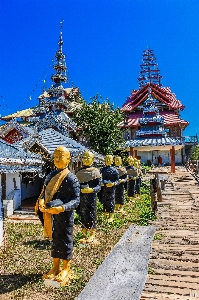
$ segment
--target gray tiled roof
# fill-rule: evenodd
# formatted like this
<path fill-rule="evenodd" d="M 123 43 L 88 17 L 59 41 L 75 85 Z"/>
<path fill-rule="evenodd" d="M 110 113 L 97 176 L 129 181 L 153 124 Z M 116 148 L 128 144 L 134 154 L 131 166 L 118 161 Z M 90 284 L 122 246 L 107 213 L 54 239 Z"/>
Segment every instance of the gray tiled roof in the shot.
<path fill-rule="evenodd" d="M 69 150 L 71 153 L 71 155 L 75 155 L 77 152 L 79 153 L 84 151 L 88 149 L 74 140 L 68 137 L 66 137 L 60 133 L 51 128 L 49 128 L 38 133 L 41 138 L 41 144 L 45 146 L 53 155 L 54 150 L 59 146 L 64 146 L 69 149 Z"/>
<path fill-rule="evenodd" d="M 66 136 L 51 128 L 48 128 L 40 132 L 35 136 L 33 135 L 31 139 L 30 138 L 30 137 L 24 139 L 16 143 L 16 147 L 21 147 L 21 148 L 27 145 L 28 145 L 29 150 L 36 142 L 39 144 L 44 147 L 49 154 L 53 155 L 54 150 L 59 146 L 64 146 L 70 151 L 72 159 L 74 158 L 74 159 L 81 156 L 82 155 L 84 151 L 88 150 L 88 148 L 87 148 L 76 141 Z M 95 160 L 104 160 L 103 156 L 90 149 L 89 150 L 94 153 L 95 157 Z"/>
<path fill-rule="evenodd" d="M 125 145 L 125 147 L 136 147 L 153 146 L 162 146 L 169 145 L 173 146 L 178 145 L 183 145 L 183 142 L 177 139 L 168 137 L 162 137 L 158 138 L 136 138 L 132 140 L 127 141 Z"/>
<path fill-rule="evenodd" d="M 0 140 L 0 173 L 15 172 L 41 172 L 42 162 L 41 157 L 40 155 L 28 152 L 25 151 L 5 142 L 6 141 Z"/>

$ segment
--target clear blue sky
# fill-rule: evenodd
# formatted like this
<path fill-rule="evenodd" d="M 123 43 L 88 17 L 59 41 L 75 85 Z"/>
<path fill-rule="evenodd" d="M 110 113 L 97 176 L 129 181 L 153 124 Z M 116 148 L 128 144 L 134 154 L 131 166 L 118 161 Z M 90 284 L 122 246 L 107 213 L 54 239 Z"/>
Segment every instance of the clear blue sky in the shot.
<path fill-rule="evenodd" d="M 60 21 L 64 19 L 63 32 L 64 45 L 62 50 L 66 56 L 66 62 L 69 73 L 74 86 L 78 86 L 83 96 L 86 100 L 98 93 L 120 107 L 130 94 L 131 90 L 138 88 L 137 78 L 139 73 L 143 50 L 148 46 L 153 49 L 161 72 L 163 86 L 169 86 L 172 91 L 185 106 L 185 110 L 180 116 L 191 123 L 185 131 L 185 135 L 195 135 L 199 130 L 199 75 L 199 0 L 193 0 L 58 0 L 11 0 L 5 1 L 1 0 L 0 11 L 0 114 L 5 115 L 37 104 L 37 97 L 41 94 L 44 77 L 49 87 L 51 83 L 50 77 L 53 73 L 52 60 L 57 49 Z M 28 99 L 31 94 L 32 100 Z"/>

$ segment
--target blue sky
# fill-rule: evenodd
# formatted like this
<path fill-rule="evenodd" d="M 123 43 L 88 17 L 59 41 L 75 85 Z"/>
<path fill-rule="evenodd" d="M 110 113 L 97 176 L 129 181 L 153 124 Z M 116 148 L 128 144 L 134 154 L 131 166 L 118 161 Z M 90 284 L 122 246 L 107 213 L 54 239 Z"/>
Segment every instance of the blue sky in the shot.
<path fill-rule="evenodd" d="M 47 86 L 51 85 L 50 77 L 53 73 L 52 60 L 57 49 L 60 21 L 64 19 L 63 32 L 64 45 L 62 50 L 66 56 L 66 62 L 70 77 L 70 82 L 79 87 L 83 97 L 87 100 L 98 93 L 104 98 L 121 107 L 132 90 L 138 88 L 137 78 L 139 73 L 143 50 L 149 46 L 154 52 L 161 72 L 163 86 L 168 86 L 186 108 L 180 116 L 191 123 L 185 131 L 185 135 L 194 135 L 199 132 L 199 123 L 198 119 L 199 111 L 198 75 L 199 69 L 199 0 L 85 0 L 11 0 L 5 1 L 1 0 L 0 20 L 0 114 L 5 115 L 37 104 L 37 98 L 41 93 L 45 78 Z"/>

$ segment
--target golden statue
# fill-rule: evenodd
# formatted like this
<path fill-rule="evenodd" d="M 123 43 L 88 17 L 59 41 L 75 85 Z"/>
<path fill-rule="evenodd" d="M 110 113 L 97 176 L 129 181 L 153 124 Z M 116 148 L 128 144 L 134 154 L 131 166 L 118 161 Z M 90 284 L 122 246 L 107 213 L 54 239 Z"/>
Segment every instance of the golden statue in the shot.
<path fill-rule="evenodd" d="M 83 168 L 78 171 L 76 175 L 80 183 L 81 192 L 80 195 L 80 204 L 77 211 L 81 219 L 81 223 L 83 227 L 82 231 L 84 238 L 79 241 L 80 243 L 91 244 L 99 244 L 95 237 L 96 226 L 97 216 L 96 202 L 97 194 L 101 189 L 101 175 L 98 169 L 92 166 L 94 159 L 94 154 L 89 151 L 85 151 L 82 160 L 83 164 Z"/>
<path fill-rule="evenodd" d="M 70 159 L 70 153 L 68 149 L 62 146 L 61 146 L 54 150 L 54 165 L 56 166 L 57 170 L 51 172 L 45 179 L 44 186 L 38 201 L 38 205 L 36 205 L 36 211 L 40 210 L 43 214 L 44 222 L 44 236 L 52 240 L 51 256 L 53 257 L 53 265 L 49 272 L 43 275 L 43 279 L 50 279 L 54 281 L 59 282 L 61 286 L 65 286 L 72 277 L 70 266 L 70 261 L 72 257 L 73 243 L 74 209 L 78 206 L 80 198 L 80 186 L 77 177 L 69 171 L 68 166 Z M 62 268 L 60 265 L 62 260 Z"/>

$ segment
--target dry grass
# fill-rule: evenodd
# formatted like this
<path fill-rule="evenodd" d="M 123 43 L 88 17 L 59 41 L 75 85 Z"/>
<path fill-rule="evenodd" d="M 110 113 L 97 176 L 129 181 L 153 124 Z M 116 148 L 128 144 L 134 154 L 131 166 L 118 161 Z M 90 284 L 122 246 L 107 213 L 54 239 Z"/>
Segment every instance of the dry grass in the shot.
<path fill-rule="evenodd" d="M 5 220 L 5 229 L 7 237 L 7 245 L 0 253 L 0 300 L 17 299 L 30 300 L 54 299 L 58 300 L 65 299 L 74 299 L 79 294 L 95 271 L 124 233 L 131 223 L 136 223 L 146 225 L 147 220 L 154 217 L 150 210 L 150 200 L 144 189 L 140 200 L 131 202 L 127 200 L 125 206 L 125 215 L 115 214 L 115 220 L 113 224 L 108 224 L 103 218 L 102 209 L 100 203 L 98 206 L 98 220 L 97 237 L 101 244 L 92 248 L 84 247 L 80 247 L 78 240 L 81 236 L 81 227 L 76 216 L 74 232 L 74 249 L 73 254 L 72 267 L 78 276 L 78 279 L 72 281 L 70 285 L 57 289 L 53 289 L 45 286 L 41 277 L 51 266 L 50 247 L 50 242 L 43 239 L 43 228 L 39 222 L 29 222 L 29 223 Z"/>

